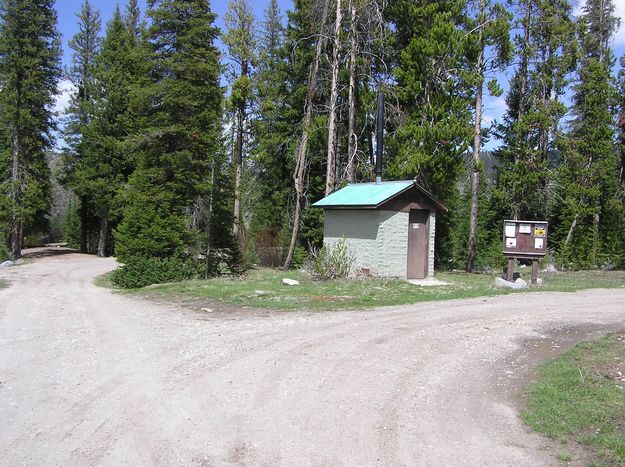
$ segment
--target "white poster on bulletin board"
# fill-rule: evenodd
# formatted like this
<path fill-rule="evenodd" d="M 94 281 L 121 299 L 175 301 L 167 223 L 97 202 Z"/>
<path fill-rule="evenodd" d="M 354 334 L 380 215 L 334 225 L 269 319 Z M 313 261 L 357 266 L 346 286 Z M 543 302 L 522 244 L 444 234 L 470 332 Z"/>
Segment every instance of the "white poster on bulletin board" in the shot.
<path fill-rule="evenodd" d="M 515 229 L 515 224 L 511 224 L 509 223 L 505 225 L 505 236 L 508 237 L 515 237 L 516 230 Z"/>

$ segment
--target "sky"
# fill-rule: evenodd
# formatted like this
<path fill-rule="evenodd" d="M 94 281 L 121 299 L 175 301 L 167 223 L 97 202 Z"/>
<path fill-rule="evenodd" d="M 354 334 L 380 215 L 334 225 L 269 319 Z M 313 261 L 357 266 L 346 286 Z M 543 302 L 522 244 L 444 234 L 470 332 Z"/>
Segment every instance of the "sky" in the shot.
<path fill-rule="evenodd" d="M 71 63 L 72 51 L 67 44 L 70 38 L 78 32 L 77 14 L 84 0 L 56 0 L 55 4 L 58 14 L 58 29 L 62 35 L 63 51 L 63 65 L 68 68 Z M 117 5 L 123 10 L 126 6 L 127 0 L 114 1 L 110 0 L 89 0 L 92 7 L 100 11 L 103 31 L 113 14 Z M 57 112 L 62 113 L 67 106 L 72 88 L 68 80 L 62 80 L 59 87 L 60 91 L 55 108 Z M 216 25 L 223 29 L 223 16 L 227 9 L 228 0 L 211 0 L 212 9 L 217 15 Z M 268 0 L 250 0 L 257 19 L 262 20 Z M 292 7 L 292 0 L 278 0 L 286 20 L 286 11 Z M 142 13 L 146 11 L 146 0 L 138 0 Z"/>
<path fill-rule="evenodd" d="M 83 0 L 56 0 L 59 23 L 59 30 L 63 37 L 63 62 L 66 67 L 70 65 L 72 52 L 67 45 L 67 41 L 78 31 L 76 14 L 80 8 Z M 486 96 L 484 104 L 484 125 L 488 126 L 502 117 L 506 110 L 505 93 L 500 97 Z M 616 16 L 623 18 L 621 26 L 613 38 L 613 52 L 617 58 L 625 54 L 625 0 L 614 0 L 616 11 Z M 110 0 L 90 0 L 93 7 L 101 12 L 103 29 L 111 17 L 118 3 Z M 60 83 L 61 93 L 58 98 L 55 110 L 61 114 L 67 105 L 72 88 L 69 82 L 65 80 Z M 223 28 L 223 17 L 227 7 L 227 0 L 213 0 L 211 3 L 213 11 L 217 14 L 216 26 Z M 251 3 L 258 19 L 262 19 L 268 0 L 252 0 Z M 508 82 L 512 73 L 512 68 L 508 72 L 497 77 L 498 81 L 504 90 L 508 90 Z M 585 0 L 574 1 L 574 15 L 579 15 L 582 11 Z M 284 12 L 292 7 L 292 0 L 279 0 L 280 6 Z M 492 139 L 486 145 L 485 149 L 493 149 L 499 145 L 499 141 Z M 125 8 L 126 0 L 120 0 L 119 5 L 121 9 Z M 141 9 L 145 12 L 145 0 L 140 0 Z"/>

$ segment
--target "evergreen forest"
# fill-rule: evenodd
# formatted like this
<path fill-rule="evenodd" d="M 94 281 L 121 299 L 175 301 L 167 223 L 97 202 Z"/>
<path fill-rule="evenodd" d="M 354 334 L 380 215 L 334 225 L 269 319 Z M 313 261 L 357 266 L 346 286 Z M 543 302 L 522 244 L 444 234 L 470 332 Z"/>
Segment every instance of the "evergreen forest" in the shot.
<path fill-rule="evenodd" d="M 310 205 L 348 183 L 374 181 L 377 94 L 385 94 L 384 180 L 415 180 L 450 208 L 437 219 L 436 268 L 481 272 L 503 267 L 502 244 L 503 219 L 549 220 L 549 260 L 560 269 L 625 268 L 625 59 L 613 53 L 613 38 L 620 25 L 613 0 L 586 0 L 579 12 L 569 0 L 294 0 L 290 11 L 282 11 L 277 0 L 266 0 L 263 16 L 256 16 L 250 0 L 231 0 L 218 28 L 210 0 L 149 0 L 145 9 L 135 0 L 124 1 L 105 24 L 89 0 L 83 1 L 76 17 L 78 32 L 62 44 L 54 0 L 0 0 L 0 260 L 21 258 L 23 248 L 60 241 L 88 254 L 116 257 L 124 266 L 114 272 L 113 281 L 125 287 L 242 272 L 254 264 L 285 268 L 298 267 L 323 240 L 323 212 Z M 489 122 L 484 113 L 487 98 L 505 98 L 506 110 L 501 119 Z M 72 83 L 67 112 L 53 111 L 62 80 Z M 61 66 L 62 49 L 72 51 L 71 66 Z"/>

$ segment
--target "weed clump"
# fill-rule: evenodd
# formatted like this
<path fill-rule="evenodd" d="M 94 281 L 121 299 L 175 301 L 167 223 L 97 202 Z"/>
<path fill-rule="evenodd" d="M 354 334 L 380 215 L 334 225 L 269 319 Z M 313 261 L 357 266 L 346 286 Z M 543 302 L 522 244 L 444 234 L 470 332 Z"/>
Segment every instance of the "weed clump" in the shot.
<path fill-rule="evenodd" d="M 349 251 L 346 239 L 342 238 L 336 242 L 325 244 L 321 249 L 312 248 L 308 258 L 304 264 L 304 268 L 314 280 L 329 280 L 349 277 L 355 258 Z"/>

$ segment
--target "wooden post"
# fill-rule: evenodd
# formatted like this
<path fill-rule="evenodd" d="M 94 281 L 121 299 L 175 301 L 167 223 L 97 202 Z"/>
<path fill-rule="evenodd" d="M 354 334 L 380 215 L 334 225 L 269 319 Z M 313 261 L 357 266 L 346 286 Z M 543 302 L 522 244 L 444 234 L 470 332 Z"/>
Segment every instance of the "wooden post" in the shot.
<path fill-rule="evenodd" d="M 507 281 L 512 282 L 514 281 L 514 272 L 515 258 L 511 257 L 508 257 L 507 279 Z"/>
<path fill-rule="evenodd" d="M 531 284 L 533 285 L 537 285 L 538 270 L 538 266 L 539 264 L 538 259 L 532 259 L 532 265 L 531 280 Z"/>

